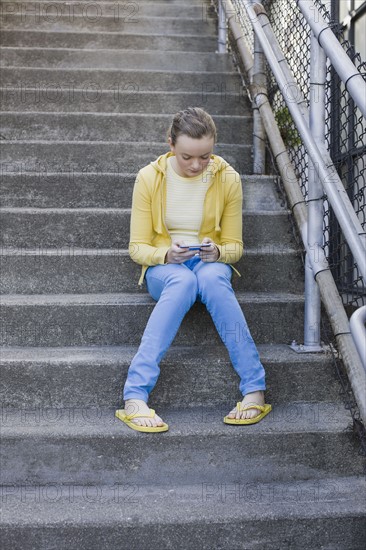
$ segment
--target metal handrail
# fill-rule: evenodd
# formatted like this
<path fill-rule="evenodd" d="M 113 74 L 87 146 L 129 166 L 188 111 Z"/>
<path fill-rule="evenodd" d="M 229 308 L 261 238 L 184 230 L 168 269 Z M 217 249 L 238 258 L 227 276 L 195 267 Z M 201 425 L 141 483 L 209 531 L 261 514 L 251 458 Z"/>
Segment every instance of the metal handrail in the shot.
<path fill-rule="evenodd" d="M 350 319 L 350 327 L 353 338 L 362 362 L 363 366 L 366 372 L 366 326 L 365 328 L 366 320 L 366 305 L 357 309 L 352 315 Z"/>
<path fill-rule="evenodd" d="M 366 281 L 366 258 L 365 233 L 357 216 L 345 189 L 333 165 L 324 162 L 325 148 L 320 149 L 319 145 L 315 141 L 297 103 L 293 88 L 288 86 L 286 77 L 281 68 L 266 36 L 251 2 L 247 1 L 244 4 L 255 33 L 258 37 L 269 64 L 274 75 L 306 149 L 313 163 L 315 171 L 321 182 L 340 225 L 360 271 Z M 258 4 L 259 8 L 263 9 L 262 5 Z"/>
<path fill-rule="evenodd" d="M 331 29 L 320 15 L 314 3 L 310 0 L 296 0 L 297 4 L 319 43 L 330 60 L 335 70 L 345 84 L 348 91 L 361 111 L 366 119 L 366 83 L 361 75 L 344 50 Z M 316 12 L 317 17 L 313 17 Z"/>
<path fill-rule="evenodd" d="M 289 203 L 301 235 L 307 254 L 307 259 L 320 290 L 321 297 L 327 312 L 358 406 L 362 420 L 366 425 L 366 396 L 364 390 L 366 379 L 366 372 L 362 364 L 350 330 L 350 325 L 343 304 L 323 250 L 319 243 L 315 243 L 310 255 L 308 232 L 308 211 L 286 148 L 282 139 L 265 90 L 255 87 L 252 77 L 248 92 L 254 104 L 259 110 L 285 188 Z M 343 204 L 340 197 L 344 198 L 346 192 L 334 168 L 327 171 L 333 165 L 327 150 L 319 141 L 314 142 L 308 128 L 308 118 L 303 103 L 297 100 L 301 95 L 296 94 L 297 98 L 291 96 L 288 106 L 290 113 L 294 112 L 301 128 L 297 128 L 310 155 L 313 154 L 313 161 L 318 168 L 317 175 L 322 182 L 326 191 L 334 186 L 334 193 L 339 195 L 331 203 L 335 211 L 342 214 L 342 229 L 347 226 L 346 234 L 352 236 L 353 252 L 365 277 L 365 252 L 362 240 L 366 239 L 360 223 L 347 196 L 348 203 Z M 224 6 L 233 37 L 236 43 L 245 68 L 250 76 L 253 77 L 253 58 L 245 43 L 244 35 L 235 15 L 235 11 L 230 0 L 223 0 L 219 2 Z M 270 49 L 270 45 L 250 2 L 245 2 L 246 7 L 249 11 L 249 18 L 256 34 L 261 37 L 261 44 L 268 60 L 269 55 L 280 81 L 282 91 L 288 92 L 291 86 L 284 87 L 287 81 L 281 69 L 276 66 L 276 56 Z M 257 4 L 259 10 L 263 10 L 263 6 Z"/>
<path fill-rule="evenodd" d="M 297 98 L 302 96 L 296 85 L 296 96 L 292 80 L 290 86 L 287 78 L 288 72 L 281 67 L 276 54 L 273 50 L 272 45 L 262 27 L 258 15 L 264 11 L 263 6 L 257 3 L 257 10 L 248 0 L 244 4 L 252 24 L 253 29 L 258 38 L 290 112 L 311 160 L 314 169 L 321 182 L 354 257 L 362 276 L 366 281 L 366 235 L 354 210 L 351 202 L 326 149 L 324 144 L 314 139 L 303 113 L 303 109 L 297 104 Z M 319 13 L 317 18 L 310 18 L 307 9 L 312 9 L 311 14 L 315 13 L 315 5 L 307 1 L 305 8 L 302 0 L 298 0 L 298 2 L 311 20 L 311 26 L 318 33 L 313 35 L 319 41 L 322 31 L 329 30 L 338 46 L 334 50 L 338 56 L 335 68 L 346 85 L 351 78 L 355 82 L 360 82 L 356 74 L 361 78 L 362 82 L 361 90 L 363 95 L 358 105 L 359 98 L 358 93 L 354 92 L 353 97 L 356 105 L 365 110 L 366 85 L 363 79 L 340 45 L 332 32 L 326 25 Z M 358 351 L 363 348 L 363 342 L 359 340 L 362 336 L 358 331 L 354 331 L 353 336 Z M 327 46 L 326 53 L 333 42 L 332 38 Z M 345 55 L 346 61 L 342 64 L 339 59 L 344 60 Z M 342 51 L 342 56 L 339 52 L 338 48 Z M 327 40 L 323 37 L 323 42 Z"/>

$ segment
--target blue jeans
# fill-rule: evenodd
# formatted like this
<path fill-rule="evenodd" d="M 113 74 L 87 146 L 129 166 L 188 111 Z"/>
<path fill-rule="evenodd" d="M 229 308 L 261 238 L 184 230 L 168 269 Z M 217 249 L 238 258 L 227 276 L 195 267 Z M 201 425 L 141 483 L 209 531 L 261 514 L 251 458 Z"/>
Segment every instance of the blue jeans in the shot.
<path fill-rule="evenodd" d="M 226 264 L 217 262 L 209 263 L 202 262 L 197 255 L 182 264 L 168 264 L 149 267 L 145 275 L 148 292 L 157 303 L 147 323 L 139 348 L 130 365 L 123 393 L 124 400 L 131 399 L 140 399 L 146 402 L 158 379 L 160 372 L 159 364 L 172 342 L 185 315 L 196 300 L 205 304 L 212 318 L 216 328 L 229 353 L 232 364 L 240 379 L 239 389 L 243 395 L 252 392 L 265 389 L 265 372 L 259 358 L 258 352 L 250 333 L 244 316 L 231 285 L 232 268 Z"/>

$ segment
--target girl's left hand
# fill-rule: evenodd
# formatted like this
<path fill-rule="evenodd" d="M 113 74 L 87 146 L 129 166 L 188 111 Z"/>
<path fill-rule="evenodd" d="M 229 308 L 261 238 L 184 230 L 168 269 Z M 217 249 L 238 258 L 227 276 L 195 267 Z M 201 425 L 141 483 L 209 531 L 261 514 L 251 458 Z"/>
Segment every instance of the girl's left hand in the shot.
<path fill-rule="evenodd" d="M 218 260 L 219 256 L 219 251 L 217 247 L 213 241 L 210 238 L 206 237 L 202 240 L 202 243 L 209 243 L 212 245 L 199 251 L 199 255 L 201 260 L 204 262 L 214 262 Z"/>

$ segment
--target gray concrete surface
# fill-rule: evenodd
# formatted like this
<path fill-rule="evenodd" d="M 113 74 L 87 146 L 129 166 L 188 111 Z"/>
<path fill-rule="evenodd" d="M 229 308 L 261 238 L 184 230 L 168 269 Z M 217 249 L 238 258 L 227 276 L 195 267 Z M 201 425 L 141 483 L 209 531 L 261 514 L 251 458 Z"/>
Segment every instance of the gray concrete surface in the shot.
<path fill-rule="evenodd" d="M 124 550 L 217 550 L 360 550 L 365 540 L 365 469 L 349 411 L 345 409 L 332 359 L 328 354 L 297 355 L 284 344 L 303 339 L 303 268 L 286 210 L 279 198 L 272 178 L 252 176 L 250 104 L 234 64 L 227 57 L 215 55 L 217 23 L 207 1 L 149 0 L 121 4 L 116 18 L 111 1 L 65 0 L 24 2 L 2 2 L 1 62 L 2 154 L 0 197 L 2 210 L 0 396 L 2 449 L 0 542 L 2 550 L 111 550 L 117 548 Z M 144 289 L 136 290 L 139 267 L 127 257 L 131 193 L 137 170 L 169 149 L 164 141 L 166 123 L 172 114 L 190 105 L 204 106 L 216 119 L 220 135 L 214 152 L 224 157 L 242 176 L 244 195 L 243 213 L 245 254 L 237 266 L 244 276 L 233 283 L 266 369 L 268 389 L 265 397 L 274 409 L 263 422 L 252 426 L 227 426 L 222 420 L 239 399 L 238 379 L 207 312 L 198 303 L 190 311 L 161 366 L 161 375 L 148 403 L 171 425 L 165 434 L 137 434 L 114 417 L 114 409 L 123 405 L 122 389 L 129 366 L 154 303 Z M 30 11 L 40 9 L 39 21 Z"/>

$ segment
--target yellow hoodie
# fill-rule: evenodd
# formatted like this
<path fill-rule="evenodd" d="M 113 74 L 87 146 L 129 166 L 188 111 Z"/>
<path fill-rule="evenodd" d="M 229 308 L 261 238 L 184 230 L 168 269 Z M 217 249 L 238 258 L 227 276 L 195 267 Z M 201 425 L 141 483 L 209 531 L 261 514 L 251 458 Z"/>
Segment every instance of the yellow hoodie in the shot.
<path fill-rule="evenodd" d="M 171 151 L 162 155 L 138 172 L 133 192 L 131 217 L 129 251 L 130 257 L 143 268 L 138 284 L 142 285 L 147 267 L 165 263 L 165 256 L 171 245 L 171 238 L 165 224 L 167 158 L 175 155 Z M 211 154 L 212 161 L 207 169 L 211 171 L 212 175 L 211 183 L 205 195 L 202 221 L 199 233 L 199 243 L 205 237 L 212 239 L 218 247 L 220 254 L 218 262 L 231 264 L 237 262 L 243 254 L 242 227 L 242 188 L 240 176 L 221 156 Z M 187 197 L 187 208 L 189 208 L 189 197 Z"/>

